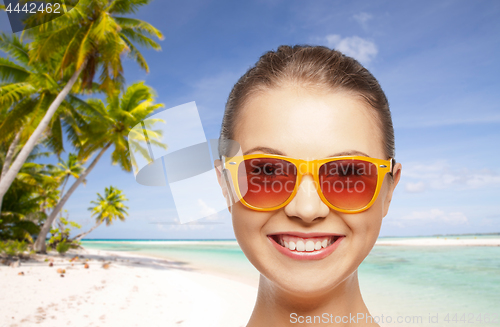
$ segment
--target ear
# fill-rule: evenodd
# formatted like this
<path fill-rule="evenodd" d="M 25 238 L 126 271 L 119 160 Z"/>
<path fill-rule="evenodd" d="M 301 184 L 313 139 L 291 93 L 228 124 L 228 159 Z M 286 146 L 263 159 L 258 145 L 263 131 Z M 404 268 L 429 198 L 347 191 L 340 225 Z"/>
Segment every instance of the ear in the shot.
<path fill-rule="evenodd" d="M 401 163 L 397 163 L 394 165 L 393 172 L 393 182 L 389 184 L 389 189 L 384 200 L 384 209 L 383 218 L 387 215 L 394 191 L 399 182 L 401 177 L 402 167 Z"/>
<path fill-rule="evenodd" d="M 228 190 L 229 181 L 226 180 L 226 177 L 224 173 L 223 175 L 222 169 L 223 169 L 221 160 L 218 159 L 214 161 L 214 165 L 216 169 L 216 171 L 218 182 L 221 188 L 222 192 L 223 195 L 226 200 L 228 210 L 231 214 L 231 199 L 229 195 L 229 188 Z"/>

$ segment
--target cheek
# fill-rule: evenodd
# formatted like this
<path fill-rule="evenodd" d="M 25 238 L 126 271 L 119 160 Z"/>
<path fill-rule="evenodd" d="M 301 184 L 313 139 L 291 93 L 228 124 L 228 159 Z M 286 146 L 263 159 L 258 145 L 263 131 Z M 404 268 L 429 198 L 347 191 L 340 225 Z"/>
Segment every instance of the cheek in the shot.
<path fill-rule="evenodd" d="M 351 230 L 352 236 L 352 247 L 356 249 L 355 253 L 359 256 L 358 261 L 361 262 L 369 253 L 373 247 L 378 237 L 382 223 L 383 213 L 383 202 L 380 197 L 379 197 L 373 205 L 367 210 L 357 214 L 344 216 L 344 220 Z"/>
<path fill-rule="evenodd" d="M 236 203 L 232 208 L 232 220 L 234 232 L 239 245 L 246 256 L 254 265 L 258 265 L 257 259 L 262 258 L 262 252 L 258 249 L 263 249 L 267 240 L 266 236 L 262 232 L 262 228 L 269 218 L 269 213 L 253 211 L 246 208 L 240 203 Z"/>

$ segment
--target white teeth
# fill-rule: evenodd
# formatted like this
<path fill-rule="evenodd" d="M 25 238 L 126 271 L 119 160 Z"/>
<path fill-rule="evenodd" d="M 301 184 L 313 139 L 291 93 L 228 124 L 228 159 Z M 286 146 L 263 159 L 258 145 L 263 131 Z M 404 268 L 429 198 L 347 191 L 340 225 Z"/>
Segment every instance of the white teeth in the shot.
<path fill-rule="evenodd" d="M 331 237 L 323 239 L 322 241 L 317 239 L 297 239 L 296 237 L 284 236 L 283 235 L 279 237 L 279 244 L 288 249 L 292 251 L 304 252 L 304 251 L 308 252 L 317 251 L 327 247 L 331 245 L 336 239 L 335 237 Z M 294 241 L 290 240 L 294 238 Z"/>
<path fill-rule="evenodd" d="M 314 251 L 315 245 L 313 241 L 307 241 L 305 245 L 305 250 L 309 252 Z"/>

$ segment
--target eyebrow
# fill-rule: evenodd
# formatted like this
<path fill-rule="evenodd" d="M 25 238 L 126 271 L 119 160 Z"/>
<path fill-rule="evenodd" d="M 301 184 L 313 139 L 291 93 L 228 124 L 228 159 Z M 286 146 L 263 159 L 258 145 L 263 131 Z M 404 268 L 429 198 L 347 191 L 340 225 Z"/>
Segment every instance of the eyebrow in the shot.
<path fill-rule="evenodd" d="M 243 155 L 246 155 L 250 153 L 259 151 L 264 153 L 277 155 L 286 156 L 286 154 L 276 149 L 267 147 L 259 146 L 252 148 L 251 149 L 244 152 Z M 329 155 L 326 158 L 332 157 L 345 156 L 359 155 L 360 156 L 370 157 L 370 156 L 363 152 L 355 150 L 347 150 L 349 151 L 344 151 L 337 153 Z"/>
<path fill-rule="evenodd" d="M 284 153 L 276 149 L 270 148 L 269 147 L 257 146 L 258 147 L 251 148 L 251 149 L 244 152 L 243 155 L 246 155 L 250 153 L 259 151 L 264 153 L 277 155 L 286 156 Z"/>
<path fill-rule="evenodd" d="M 348 150 L 350 151 L 345 151 L 338 153 L 327 156 L 327 158 L 329 157 L 346 156 L 351 156 L 356 155 L 368 157 L 371 157 L 363 152 L 355 150 Z"/>

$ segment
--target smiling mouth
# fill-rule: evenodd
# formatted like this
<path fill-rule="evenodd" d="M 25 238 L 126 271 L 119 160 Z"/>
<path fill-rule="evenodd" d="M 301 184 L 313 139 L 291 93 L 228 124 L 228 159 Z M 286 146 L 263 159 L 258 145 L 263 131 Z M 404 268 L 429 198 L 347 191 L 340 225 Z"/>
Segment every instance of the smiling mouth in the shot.
<path fill-rule="evenodd" d="M 270 236 L 272 240 L 282 247 L 287 249 L 293 252 L 316 252 L 329 247 L 335 243 L 339 239 L 344 236 L 336 235 L 328 235 L 317 237 L 310 237 L 306 238 L 285 234 L 275 234 Z"/>

